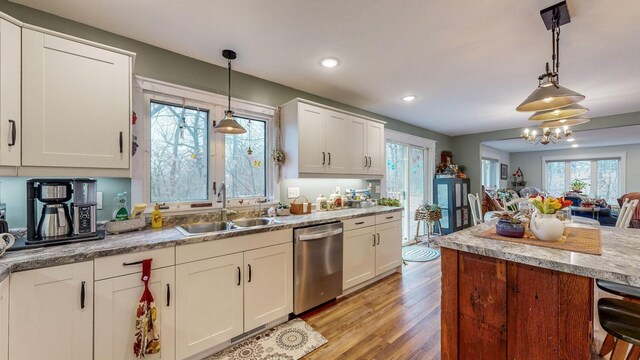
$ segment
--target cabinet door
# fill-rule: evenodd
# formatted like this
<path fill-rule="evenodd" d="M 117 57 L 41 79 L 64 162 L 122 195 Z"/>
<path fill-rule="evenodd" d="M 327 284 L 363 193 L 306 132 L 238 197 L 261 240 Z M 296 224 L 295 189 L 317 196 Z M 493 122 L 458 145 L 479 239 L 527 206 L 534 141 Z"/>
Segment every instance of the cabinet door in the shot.
<path fill-rule="evenodd" d="M 55 360 L 82 360 L 91 359 L 93 355 L 93 261 L 20 272 L 11 275 L 10 286 L 9 357 L 13 360 L 48 359 Z"/>
<path fill-rule="evenodd" d="M 98 360 L 127 359 L 136 359 L 133 353 L 133 348 L 137 306 L 144 289 L 144 285 L 141 280 L 141 273 L 137 273 L 98 281 L 95 284 L 95 310 L 94 359 Z M 149 286 L 157 308 L 157 317 L 160 327 L 161 353 L 152 355 L 146 355 L 145 359 L 155 359 L 170 360 L 175 359 L 175 280 L 175 266 L 152 270 Z"/>
<path fill-rule="evenodd" d="M 22 78 L 23 144 L 22 165 L 37 166 L 111 168 L 129 168 L 130 140 L 131 58 L 125 55 L 25 28 L 22 35 Z"/>
<path fill-rule="evenodd" d="M 348 168 L 348 158 L 349 146 L 347 139 L 349 124 L 349 119 L 347 115 L 337 112 L 327 110 L 325 114 L 325 124 L 324 128 L 325 134 L 325 149 L 327 153 L 327 160 L 326 173 L 332 173 L 345 174 L 350 172 Z"/>
<path fill-rule="evenodd" d="M 324 173 L 326 164 L 328 159 L 325 149 L 325 128 L 324 116 L 325 110 L 308 104 L 300 103 L 298 110 L 298 139 L 299 173 Z"/>
<path fill-rule="evenodd" d="M 349 164 L 352 174 L 363 174 L 367 173 L 368 165 L 367 151 L 368 149 L 366 141 L 367 129 L 368 121 L 357 117 L 350 117 L 348 134 L 349 134 L 350 147 L 349 152 Z"/>
<path fill-rule="evenodd" d="M 368 169 L 368 173 L 374 175 L 384 175 L 384 170 L 385 154 L 384 125 L 376 122 L 368 121 L 367 126 L 367 154 L 370 163 Z"/>
<path fill-rule="evenodd" d="M 345 232 L 343 242 L 343 290 L 350 288 L 374 277 L 376 270 L 375 262 L 376 258 L 376 246 L 375 248 L 376 239 L 375 226 Z"/>
<path fill-rule="evenodd" d="M 20 27 L 3 19 L 0 19 L 0 165 L 5 166 L 20 166 L 20 161 L 21 137 L 20 133 L 21 127 L 21 100 L 20 96 L 21 88 L 21 31 Z"/>
<path fill-rule="evenodd" d="M 245 332 L 293 312 L 293 256 L 292 243 L 288 243 L 245 252 L 244 257 L 245 268 L 244 301 L 244 326 Z"/>
<path fill-rule="evenodd" d="M 243 266 L 243 253 L 229 255 L 182 264 L 176 267 L 176 355 L 177 359 L 183 359 L 208 349 L 243 333 L 243 287 L 241 273 Z"/>
<path fill-rule="evenodd" d="M 9 320 L 9 278 L 5 278 L 4 280 L 0 281 L 0 360 L 7 360 L 8 358 Z"/>
<path fill-rule="evenodd" d="M 376 246 L 376 276 L 392 269 L 402 264 L 402 255 L 401 251 L 402 243 L 402 234 L 401 221 L 395 221 L 375 226 L 378 239 Z"/>

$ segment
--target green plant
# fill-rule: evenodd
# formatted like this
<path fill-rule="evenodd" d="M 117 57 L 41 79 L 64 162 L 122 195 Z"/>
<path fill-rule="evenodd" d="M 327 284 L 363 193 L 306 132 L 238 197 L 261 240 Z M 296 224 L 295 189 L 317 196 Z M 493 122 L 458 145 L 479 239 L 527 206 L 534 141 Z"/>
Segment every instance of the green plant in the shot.
<path fill-rule="evenodd" d="M 386 198 L 382 198 L 378 200 L 378 204 L 382 206 L 390 206 L 399 207 L 400 205 L 400 203 L 398 199 Z"/>
<path fill-rule="evenodd" d="M 573 180 L 572 180 L 570 184 L 570 188 L 574 191 L 578 191 L 577 192 L 584 190 L 589 184 L 585 181 L 583 179 L 579 179 L 577 178 Z"/>
<path fill-rule="evenodd" d="M 437 211 L 441 211 L 441 207 L 436 204 L 431 204 L 426 206 L 426 208 L 431 212 Z"/>
<path fill-rule="evenodd" d="M 278 209 L 288 209 L 290 206 L 288 204 L 284 204 L 280 202 L 278 204 Z"/>

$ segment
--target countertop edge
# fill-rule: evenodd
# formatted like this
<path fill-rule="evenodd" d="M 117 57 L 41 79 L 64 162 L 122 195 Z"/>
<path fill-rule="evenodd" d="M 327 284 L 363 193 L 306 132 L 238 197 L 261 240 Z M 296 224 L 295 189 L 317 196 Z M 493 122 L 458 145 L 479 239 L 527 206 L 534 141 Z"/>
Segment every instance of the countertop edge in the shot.
<path fill-rule="evenodd" d="M 142 235 L 138 232 L 107 236 L 114 241 L 126 242 L 128 237 L 133 239 L 131 244 L 116 244 L 108 243 L 105 249 L 90 249 L 82 252 L 82 247 L 90 247 L 96 243 L 88 242 L 30 250 L 21 250 L 14 252 L 8 252 L 0 258 L 0 281 L 9 276 L 12 272 L 16 272 L 93 260 L 97 258 L 171 247 L 187 245 L 218 240 L 227 238 L 316 225 L 356 218 L 402 211 L 401 207 L 362 208 L 346 210 L 359 210 L 363 212 L 340 214 L 340 210 L 328 212 L 314 213 L 302 216 L 314 215 L 318 216 L 335 215 L 324 218 L 313 219 L 297 218 L 301 221 L 295 221 L 295 216 L 279 218 L 282 223 L 256 228 L 241 229 L 234 231 L 203 235 L 187 236 L 182 235 L 173 227 L 153 231 L 145 230 Z M 43 257 L 37 250 L 61 248 L 65 247 L 76 250 L 73 254 L 61 254 L 57 256 Z M 146 243 L 135 239 L 137 237 L 154 234 L 166 234 L 167 238 L 163 238 Z M 11 259 L 11 255 L 7 259 L 7 254 L 24 254 L 23 252 L 31 252 L 23 259 Z M 30 259 L 28 255 L 33 255 Z"/>

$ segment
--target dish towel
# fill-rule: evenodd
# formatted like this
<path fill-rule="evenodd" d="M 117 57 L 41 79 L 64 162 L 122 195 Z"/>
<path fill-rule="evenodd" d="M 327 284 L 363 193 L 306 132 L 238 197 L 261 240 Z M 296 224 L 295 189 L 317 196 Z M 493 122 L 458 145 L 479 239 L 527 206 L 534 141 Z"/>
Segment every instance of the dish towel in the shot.
<path fill-rule="evenodd" d="M 144 290 L 136 312 L 136 324 L 134 338 L 134 344 L 133 348 L 134 354 L 137 358 L 143 358 L 149 354 L 155 354 L 160 352 L 160 340 L 159 325 L 157 321 L 157 309 L 152 295 L 149 288 L 149 284 L 152 259 L 146 259 L 142 261 L 142 277 L 141 279 L 144 284 Z"/>

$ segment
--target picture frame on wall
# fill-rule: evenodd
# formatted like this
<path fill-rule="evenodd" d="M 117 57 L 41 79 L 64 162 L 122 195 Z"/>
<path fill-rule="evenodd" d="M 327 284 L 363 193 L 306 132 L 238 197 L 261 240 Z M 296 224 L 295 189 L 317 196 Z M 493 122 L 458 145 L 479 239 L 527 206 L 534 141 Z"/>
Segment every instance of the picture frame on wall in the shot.
<path fill-rule="evenodd" d="M 508 165 L 506 164 L 501 163 L 500 166 L 500 179 L 503 180 L 507 180 L 508 176 Z"/>

